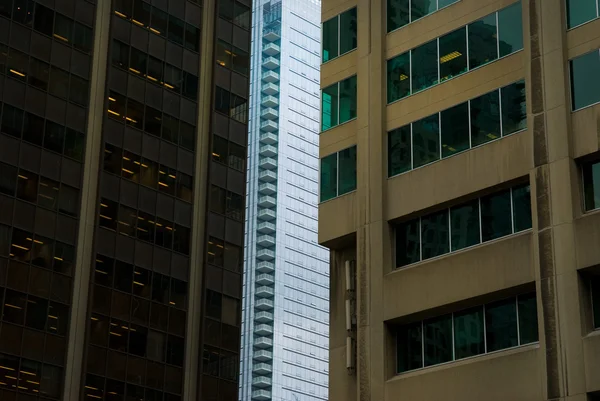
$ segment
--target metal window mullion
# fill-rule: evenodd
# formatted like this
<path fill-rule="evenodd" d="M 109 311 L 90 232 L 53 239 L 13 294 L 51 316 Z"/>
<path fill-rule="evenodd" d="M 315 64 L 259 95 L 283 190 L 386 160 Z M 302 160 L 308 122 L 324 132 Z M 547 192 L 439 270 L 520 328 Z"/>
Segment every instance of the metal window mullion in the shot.
<path fill-rule="evenodd" d="M 497 12 L 495 13 L 496 21 L 496 33 L 497 51 L 497 57 L 500 58 L 500 50 L 499 45 L 500 39 L 499 32 L 500 34 L 499 21 L 499 12 Z"/>
<path fill-rule="evenodd" d="M 482 219 L 481 202 L 481 198 L 478 198 L 479 212 L 479 229 L 480 239 L 480 243 L 483 243 L 482 232 Z"/>
<path fill-rule="evenodd" d="M 467 68 L 467 72 L 470 71 L 469 52 L 469 25 L 467 24 L 465 28 L 466 28 L 466 54 Z"/>
<path fill-rule="evenodd" d="M 518 294 L 515 298 L 516 317 L 517 333 L 517 344 L 520 345 L 521 345 L 520 331 L 519 316 L 518 299 Z"/>
<path fill-rule="evenodd" d="M 501 138 L 504 136 L 503 131 L 503 120 L 502 115 L 503 111 L 502 106 L 502 93 L 501 88 L 498 89 L 499 95 L 499 112 L 500 132 L 500 136 Z"/>
<path fill-rule="evenodd" d="M 510 188 L 510 202 L 511 220 L 511 233 L 515 233 L 515 224 L 513 200 L 513 188 Z"/>
<path fill-rule="evenodd" d="M 484 354 L 487 354 L 487 338 L 486 319 L 486 312 L 485 303 L 483 306 L 483 325 L 484 343 Z"/>

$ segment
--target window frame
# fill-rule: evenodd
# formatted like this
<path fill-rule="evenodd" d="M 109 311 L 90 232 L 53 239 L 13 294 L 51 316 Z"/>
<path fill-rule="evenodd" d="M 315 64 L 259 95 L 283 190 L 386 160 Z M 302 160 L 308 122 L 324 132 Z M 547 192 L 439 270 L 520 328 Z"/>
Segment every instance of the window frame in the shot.
<path fill-rule="evenodd" d="M 326 20 L 322 22 L 320 27 L 321 37 L 321 47 L 320 51 L 321 51 L 320 57 L 321 65 L 328 63 L 334 60 L 354 51 L 358 49 L 358 43 L 357 46 L 343 53 L 340 52 L 340 46 L 341 42 L 340 37 L 341 15 L 350 11 L 356 8 L 357 21 L 358 19 L 358 7 L 354 6 L 349 8 Z M 323 61 L 323 55 L 324 33 L 323 24 L 337 18 L 337 56 L 330 58 L 326 61 Z M 358 26 L 356 35 L 358 36 Z"/>

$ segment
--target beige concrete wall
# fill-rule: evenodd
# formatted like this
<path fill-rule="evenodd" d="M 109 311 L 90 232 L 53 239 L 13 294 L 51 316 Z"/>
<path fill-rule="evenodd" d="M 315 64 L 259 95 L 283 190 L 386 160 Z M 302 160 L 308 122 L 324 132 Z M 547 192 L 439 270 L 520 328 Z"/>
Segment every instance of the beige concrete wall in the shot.
<path fill-rule="evenodd" d="M 583 356 L 585 368 L 586 390 L 588 392 L 593 392 L 600 391 L 600 332 L 595 332 L 583 338 L 583 344 L 584 352 Z"/>

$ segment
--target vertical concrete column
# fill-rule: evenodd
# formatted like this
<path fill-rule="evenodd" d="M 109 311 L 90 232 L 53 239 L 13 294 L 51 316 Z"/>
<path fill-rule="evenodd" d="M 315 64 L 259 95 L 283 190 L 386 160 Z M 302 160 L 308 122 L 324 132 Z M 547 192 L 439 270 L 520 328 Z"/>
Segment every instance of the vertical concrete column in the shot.
<path fill-rule="evenodd" d="M 86 328 L 88 324 L 87 314 L 91 271 L 93 263 L 93 245 L 96 215 L 99 170 L 100 162 L 102 131 L 102 124 L 105 113 L 104 109 L 110 23 L 111 15 L 111 2 L 107 0 L 97 2 L 94 36 L 94 42 L 91 75 L 90 100 L 86 138 L 85 157 L 83 171 L 82 193 L 77 242 L 77 248 L 73 284 L 73 291 L 71 317 L 68 336 L 67 356 L 65 370 L 64 401 L 76 401 L 80 400 L 82 373 L 85 369 L 83 361 Z"/>
<path fill-rule="evenodd" d="M 533 129 L 533 168 L 531 173 L 534 231 L 534 258 L 538 267 L 536 274 L 538 294 L 538 310 L 540 325 L 540 342 L 542 346 L 545 370 L 543 389 L 546 399 L 585 399 L 585 379 L 583 362 L 582 329 L 579 288 L 575 259 L 573 222 L 580 209 L 575 201 L 579 189 L 577 175 L 572 150 L 572 134 L 570 119 L 568 63 L 566 40 L 566 19 L 564 2 L 560 0 L 531 0 L 524 3 L 525 26 L 529 25 L 529 40 L 526 47 L 530 64 L 528 92 L 529 124 Z"/>
<path fill-rule="evenodd" d="M 203 285 L 204 261 L 206 238 L 206 219 L 209 172 L 209 164 L 213 86 L 213 78 L 214 58 L 213 54 L 215 29 L 215 0 L 203 0 L 203 6 L 199 77 L 197 138 L 196 147 L 194 177 L 194 199 L 189 280 L 188 321 L 186 331 L 186 353 L 184 367 L 184 376 L 182 401 L 200 400 L 200 392 L 197 385 L 201 382 L 199 367 L 202 339 L 203 298 L 204 294 Z"/>
<path fill-rule="evenodd" d="M 357 362 L 358 401 L 382 400 L 384 396 L 384 366 L 381 362 L 385 359 L 382 297 L 383 267 L 387 252 L 387 225 L 384 219 L 383 209 L 384 165 L 384 126 L 383 122 L 385 105 L 381 95 L 385 90 L 384 46 L 385 32 L 385 2 L 370 0 L 359 0 L 357 5 L 358 9 L 358 28 L 357 69 L 358 91 L 357 140 L 357 163 L 358 179 L 357 194 L 358 216 L 357 239 Z M 378 27 L 380 32 L 373 32 L 373 27 Z"/>

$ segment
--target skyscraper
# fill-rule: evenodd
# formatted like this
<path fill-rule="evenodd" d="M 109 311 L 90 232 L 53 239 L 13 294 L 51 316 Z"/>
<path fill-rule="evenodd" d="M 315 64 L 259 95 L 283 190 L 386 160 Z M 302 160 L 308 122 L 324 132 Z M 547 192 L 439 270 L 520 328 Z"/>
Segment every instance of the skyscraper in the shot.
<path fill-rule="evenodd" d="M 1 0 L 0 5 L 0 85 L 2 96 L 0 153 L 0 400 L 151 400 L 156 401 L 237 400 L 238 383 L 245 178 L 251 0 L 97 0 Z M 237 56 L 234 61 L 215 58 L 217 44 Z"/>
<path fill-rule="evenodd" d="M 327 400 L 328 337 L 328 296 L 329 282 L 328 251 L 317 244 L 319 96 L 320 2 L 308 0 L 262 1 L 254 2 L 253 15 L 251 69 L 246 229 L 243 302 L 243 323 L 240 400 Z"/>
<path fill-rule="evenodd" d="M 598 137 L 600 116 L 600 1 L 590 0 L 323 0 L 322 106 L 320 148 L 319 242 L 331 249 L 330 401 L 520 400 L 535 401 L 562 399 L 595 401 L 600 399 L 600 220 L 600 149 Z"/>

